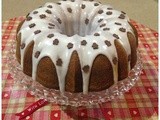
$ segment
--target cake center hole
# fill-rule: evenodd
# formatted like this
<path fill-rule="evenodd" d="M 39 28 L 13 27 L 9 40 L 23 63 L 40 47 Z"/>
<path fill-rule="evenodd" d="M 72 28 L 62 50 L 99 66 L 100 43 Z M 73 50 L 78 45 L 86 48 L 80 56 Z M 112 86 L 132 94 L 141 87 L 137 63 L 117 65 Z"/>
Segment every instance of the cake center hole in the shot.
<path fill-rule="evenodd" d="M 80 35 L 78 36 L 85 37 L 86 35 L 90 35 L 91 33 L 91 28 L 92 28 L 89 23 L 89 21 L 86 25 L 85 22 L 83 22 L 79 20 L 71 20 L 66 22 L 65 27 L 63 31 L 65 31 L 61 34 L 64 34 L 70 37 L 76 35 Z"/>

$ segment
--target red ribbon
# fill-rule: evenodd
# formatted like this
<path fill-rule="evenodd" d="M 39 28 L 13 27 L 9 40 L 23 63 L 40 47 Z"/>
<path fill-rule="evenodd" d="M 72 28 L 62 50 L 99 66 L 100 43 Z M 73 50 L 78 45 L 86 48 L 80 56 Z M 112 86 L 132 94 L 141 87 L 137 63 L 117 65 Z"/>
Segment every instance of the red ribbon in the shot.
<path fill-rule="evenodd" d="M 26 117 L 27 116 L 31 115 L 31 114 L 40 108 L 48 104 L 49 102 L 44 99 L 41 99 L 32 104 L 27 108 L 21 112 L 20 113 L 16 113 L 15 115 L 20 117 L 19 120 L 20 120 Z"/>
<path fill-rule="evenodd" d="M 19 120 L 21 120 L 26 117 L 30 115 L 37 110 L 42 107 L 48 104 L 49 102 L 48 101 L 44 99 L 41 99 L 32 104 L 27 108 L 21 112 L 19 113 L 14 114 L 17 116 L 19 116 Z M 99 105 L 103 115 L 106 120 L 110 120 L 110 116 L 106 113 L 105 109 L 103 109 L 103 108 L 100 103 Z M 82 117 L 88 117 L 86 116 L 88 115 L 84 116 Z"/>

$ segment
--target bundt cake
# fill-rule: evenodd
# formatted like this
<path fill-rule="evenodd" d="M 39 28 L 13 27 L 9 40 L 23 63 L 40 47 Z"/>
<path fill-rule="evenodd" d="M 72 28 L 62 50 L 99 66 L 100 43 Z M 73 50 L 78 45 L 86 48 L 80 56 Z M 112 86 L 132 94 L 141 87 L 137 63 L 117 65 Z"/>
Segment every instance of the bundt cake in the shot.
<path fill-rule="evenodd" d="M 109 5 L 103 5 L 99 2 L 91 0 L 86 1 L 80 0 L 64 0 L 57 3 L 47 3 L 39 8 L 34 10 L 27 15 L 25 20 L 20 23 L 17 29 L 16 52 L 16 57 L 18 61 L 21 65 L 24 73 L 29 76 L 30 76 L 44 86 L 48 88 L 57 89 L 62 93 L 66 91 L 71 92 L 82 92 L 86 94 L 91 91 L 100 91 L 108 88 L 119 81 L 127 77 L 129 72 L 134 66 L 137 60 L 137 49 L 138 43 L 137 32 L 133 25 L 131 24 L 127 15 L 122 11 L 118 11 Z"/>

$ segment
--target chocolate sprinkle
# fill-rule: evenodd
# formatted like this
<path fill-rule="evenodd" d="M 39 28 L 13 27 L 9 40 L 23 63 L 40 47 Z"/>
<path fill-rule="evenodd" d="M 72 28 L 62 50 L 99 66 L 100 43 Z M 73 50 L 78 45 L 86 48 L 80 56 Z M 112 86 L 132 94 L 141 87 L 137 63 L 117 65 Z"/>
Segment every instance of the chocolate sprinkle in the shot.
<path fill-rule="evenodd" d="M 99 10 L 98 13 L 101 14 L 103 13 L 103 10 Z"/>
<path fill-rule="evenodd" d="M 131 55 L 128 55 L 128 61 L 131 61 Z"/>
<path fill-rule="evenodd" d="M 28 26 L 31 28 L 32 28 L 36 26 L 36 25 L 37 24 L 33 23 Z"/>
<path fill-rule="evenodd" d="M 53 42 L 53 45 L 58 45 L 59 44 L 59 40 L 57 39 L 56 38 Z"/>
<path fill-rule="evenodd" d="M 54 29 L 54 27 L 52 26 L 48 26 L 49 29 Z"/>
<path fill-rule="evenodd" d="M 95 43 L 93 43 L 92 46 L 93 49 L 98 49 L 98 45 Z"/>
<path fill-rule="evenodd" d="M 53 13 L 49 10 L 44 11 L 49 14 L 51 14 Z"/>
<path fill-rule="evenodd" d="M 122 32 L 126 32 L 126 29 L 124 28 L 120 28 L 118 29 Z"/>
<path fill-rule="evenodd" d="M 28 16 L 26 19 L 26 21 L 28 21 L 32 20 L 32 17 Z"/>
<path fill-rule="evenodd" d="M 95 33 L 94 36 L 100 36 L 100 34 L 99 33 Z"/>
<path fill-rule="evenodd" d="M 100 27 L 102 27 L 106 26 L 105 22 L 104 24 L 101 24 Z"/>
<path fill-rule="evenodd" d="M 114 37 L 118 39 L 119 39 L 119 36 L 117 34 L 113 34 Z"/>
<path fill-rule="evenodd" d="M 111 60 L 114 62 L 112 63 L 116 65 L 118 61 L 117 57 L 115 57 Z"/>
<path fill-rule="evenodd" d="M 111 15 L 112 13 L 113 12 L 110 11 L 106 12 L 107 15 Z"/>
<path fill-rule="evenodd" d="M 91 1 L 95 1 L 93 0 L 88 0 Z"/>
<path fill-rule="evenodd" d="M 123 25 L 121 23 L 115 22 L 116 25 Z"/>
<path fill-rule="evenodd" d="M 39 11 L 34 11 L 33 14 L 37 14 L 38 12 Z"/>
<path fill-rule="evenodd" d="M 87 25 L 89 23 L 89 19 L 87 18 L 86 17 L 85 24 Z"/>
<path fill-rule="evenodd" d="M 42 30 L 37 30 L 33 33 L 35 34 L 39 34 L 41 31 Z"/>
<path fill-rule="evenodd" d="M 82 69 L 85 73 L 89 72 L 90 67 L 88 66 L 90 65 L 85 65 Z"/>
<path fill-rule="evenodd" d="M 85 7 L 84 3 L 83 5 L 82 3 L 81 8 L 84 9 Z"/>
<path fill-rule="evenodd" d="M 52 5 L 49 5 L 46 7 L 51 8 L 52 8 Z"/>
<path fill-rule="evenodd" d="M 41 20 L 42 19 L 46 18 L 46 16 L 47 15 L 43 14 L 41 15 L 40 16 Z"/>
<path fill-rule="evenodd" d="M 40 51 L 37 51 L 34 56 L 36 58 L 38 58 L 40 54 Z"/>
<path fill-rule="evenodd" d="M 106 8 L 109 10 L 113 10 L 113 8 Z"/>
<path fill-rule="evenodd" d="M 71 2 L 75 2 L 75 0 L 71 0 Z"/>
<path fill-rule="evenodd" d="M 51 23 L 49 23 L 49 25 L 54 27 L 55 25 Z"/>
<path fill-rule="evenodd" d="M 60 25 L 62 22 L 60 18 L 59 17 L 57 20 L 59 23 Z"/>
<path fill-rule="evenodd" d="M 72 13 L 72 9 L 71 8 L 67 8 L 68 12 L 71 13 Z"/>
<path fill-rule="evenodd" d="M 50 34 L 46 37 L 50 38 L 54 37 L 54 34 Z"/>
<path fill-rule="evenodd" d="M 68 43 L 67 48 L 68 46 L 68 50 L 69 49 L 73 48 L 73 44 L 72 43 Z"/>
<path fill-rule="evenodd" d="M 103 21 L 103 19 L 99 19 L 98 22 L 101 23 L 99 22 Z"/>
<path fill-rule="evenodd" d="M 108 47 L 111 46 L 111 45 L 110 41 L 106 40 L 104 41 L 105 43 Z"/>
<path fill-rule="evenodd" d="M 117 18 L 124 19 L 125 19 L 125 15 L 123 14 L 122 14 Z"/>
<path fill-rule="evenodd" d="M 56 62 L 57 67 L 58 66 L 62 66 L 62 60 L 59 58 Z"/>
<path fill-rule="evenodd" d="M 124 11 L 121 11 L 121 13 L 126 14 Z"/>
<path fill-rule="evenodd" d="M 98 6 L 99 4 L 98 3 L 94 3 L 94 6 Z"/>
<path fill-rule="evenodd" d="M 107 31 L 111 29 L 109 28 L 104 28 L 103 31 Z"/>
<path fill-rule="evenodd" d="M 22 43 L 21 45 L 21 49 L 23 49 L 25 47 L 25 43 Z"/>
<path fill-rule="evenodd" d="M 29 13 L 25 16 L 27 17 L 31 14 Z"/>
<path fill-rule="evenodd" d="M 62 4 L 58 2 L 57 4 L 60 5 Z"/>

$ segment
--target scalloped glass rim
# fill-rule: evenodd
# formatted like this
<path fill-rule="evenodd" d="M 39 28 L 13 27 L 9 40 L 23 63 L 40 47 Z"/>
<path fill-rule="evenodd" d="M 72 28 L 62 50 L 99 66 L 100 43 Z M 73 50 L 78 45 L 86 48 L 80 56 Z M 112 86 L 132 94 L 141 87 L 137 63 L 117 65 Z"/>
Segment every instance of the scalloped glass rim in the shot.
<path fill-rule="evenodd" d="M 138 80 L 141 73 L 142 67 L 142 63 L 139 52 L 137 50 L 138 59 L 136 64 L 132 70 L 130 71 L 129 76 L 125 79 L 121 81 L 120 81 L 109 88 L 105 90 L 97 92 L 90 92 L 86 95 L 85 95 L 82 93 L 74 93 L 66 92 L 62 95 L 59 91 L 60 90 L 49 89 L 43 86 L 39 83 L 33 80 L 32 79 L 31 77 L 24 74 L 20 65 L 17 60 L 15 56 L 16 50 L 16 41 L 14 40 L 12 40 L 11 47 L 11 51 L 10 49 L 8 57 L 7 59 L 10 72 L 16 84 L 20 85 L 21 86 L 26 90 L 27 90 L 33 95 L 38 98 L 42 98 L 52 103 L 63 105 L 69 105 L 77 107 L 80 106 L 85 106 L 99 104 L 103 102 L 111 101 L 112 100 L 123 94 L 135 85 L 136 81 Z"/>

